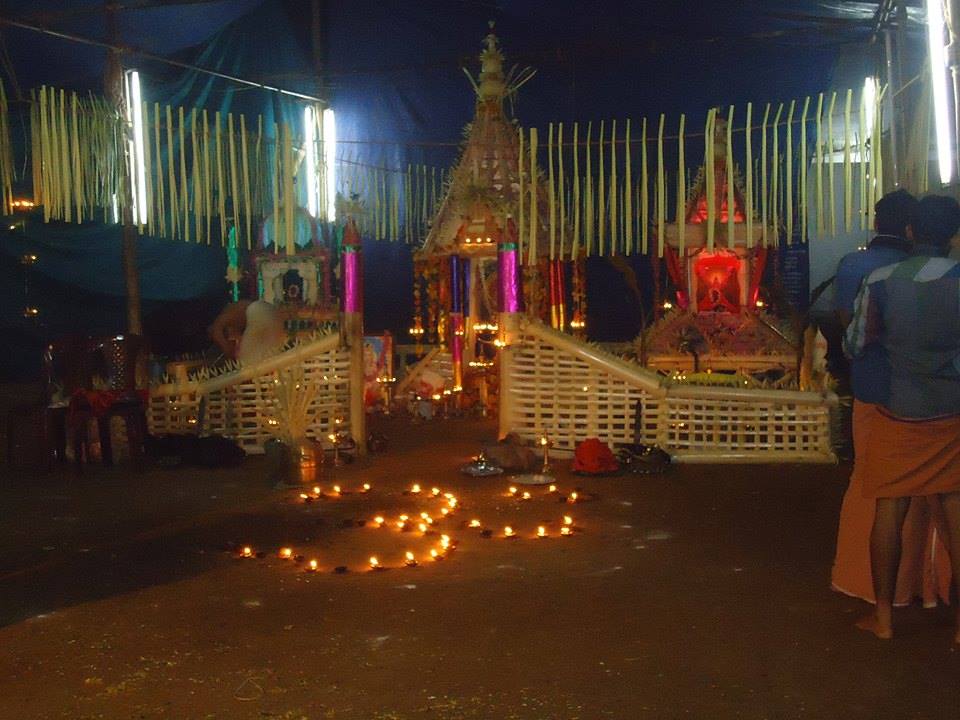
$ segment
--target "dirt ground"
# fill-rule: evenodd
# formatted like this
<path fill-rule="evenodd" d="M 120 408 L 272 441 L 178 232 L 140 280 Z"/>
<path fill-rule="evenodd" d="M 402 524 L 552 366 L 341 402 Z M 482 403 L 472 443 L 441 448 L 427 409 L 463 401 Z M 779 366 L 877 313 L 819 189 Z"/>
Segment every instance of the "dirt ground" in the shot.
<path fill-rule="evenodd" d="M 957 718 L 960 711 L 960 652 L 951 646 L 949 612 L 909 609 L 898 614 L 899 637 L 886 645 L 851 628 L 866 605 L 828 590 L 837 515 L 848 466 L 687 466 L 656 477 L 582 479 L 557 471 L 559 490 L 595 495 L 570 507 L 539 487 L 528 502 L 510 499 L 507 479 L 472 480 L 456 471 L 495 428 L 468 420 L 418 425 L 393 419 L 382 426 L 392 445 L 387 453 L 339 472 L 324 484 L 353 489 L 368 481 L 372 491 L 308 504 L 268 485 L 262 458 L 249 458 L 239 470 L 95 470 L 80 480 L 65 472 L 36 478 L 4 472 L 0 490 L 0 718 L 498 718 L 549 719 L 584 718 Z M 459 545 L 440 563 L 427 559 L 439 536 L 357 524 L 377 516 L 439 514 L 440 501 L 402 494 L 413 482 L 455 493 L 462 507 L 437 525 Z M 274 555 L 282 545 L 319 560 L 316 575 Z M 247 544 L 268 556 L 242 561 L 226 550 L 230 543 Z M 577 535 L 557 537 L 564 513 L 573 516 Z M 467 524 L 474 516 L 496 532 L 488 539 Z M 389 569 L 370 573 L 365 564 L 373 553 Z M 422 561 L 416 568 L 401 567 L 408 548 Z M 519 533 L 516 539 L 497 537 L 508 523 Z M 542 523 L 552 537 L 532 537 Z"/>

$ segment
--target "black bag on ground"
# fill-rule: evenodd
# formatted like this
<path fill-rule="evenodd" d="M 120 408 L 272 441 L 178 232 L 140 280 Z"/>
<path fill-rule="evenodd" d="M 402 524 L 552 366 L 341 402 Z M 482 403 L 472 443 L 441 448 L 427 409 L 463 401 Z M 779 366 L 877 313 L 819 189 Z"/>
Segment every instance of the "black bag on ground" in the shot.
<path fill-rule="evenodd" d="M 162 436 L 148 437 L 145 443 L 147 454 L 164 467 L 177 467 L 183 465 L 210 468 L 234 467 L 242 462 L 246 455 L 245 451 L 233 440 L 217 435 L 200 437 L 188 434 L 170 434 Z"/>

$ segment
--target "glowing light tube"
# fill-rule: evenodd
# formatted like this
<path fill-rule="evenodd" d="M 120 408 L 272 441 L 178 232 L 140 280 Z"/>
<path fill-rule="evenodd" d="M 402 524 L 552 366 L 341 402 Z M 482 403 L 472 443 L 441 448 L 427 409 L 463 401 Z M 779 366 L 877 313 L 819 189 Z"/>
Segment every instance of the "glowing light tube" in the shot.
<path fill-rule="evenodd" d="M 323 150 L 326 178 L 325 184 L 326 194 L 325 200 L 327 219 L 331 223 L 336 220 L 336 173 L 335 169 L 336 155 L 336 126 L 333 108 L 325 108 L 322 115 Z"/>
<path fill-rule="evenodd" d="M 953 155 L 951 125 L 951 117 L 948 94 L 948 81 L 944 41 L 945 23 L 940 0 L 927 0 L 926 5 L 931 75 L 931 81 L 933 92 L 938 161 L 941 183 L 949 184 L 953 175 Z"/>

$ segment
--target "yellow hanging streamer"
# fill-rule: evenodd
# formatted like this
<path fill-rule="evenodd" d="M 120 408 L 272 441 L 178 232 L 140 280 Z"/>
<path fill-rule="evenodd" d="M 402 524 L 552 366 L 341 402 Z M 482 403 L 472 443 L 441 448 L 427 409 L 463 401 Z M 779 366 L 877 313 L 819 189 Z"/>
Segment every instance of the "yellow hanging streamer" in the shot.
<path fill-rule="evenodd" d="M 554 173 L 554 132 L 553 123 L 550 123 L 548 129 L 548 141 L 547 145 L 548 167 L 548 189 L 549 257 L 551 261 L 555 258 L 556 224 L 555 174 Z"/>
<path fill-rule="evenodd" d="M 526 158 L 524 152 L 524 138 L 525 132 L 521 126 L 518 130 L 518 155 L 517 166 L 518 188 L 518 220 L 517 224 L 518 246 L 518 257 L 522 263 L 525 261 L 524 251 L 526 231 L 525 222 L 525 205 L 524 168 Z"/>
<path fill-rule="evenodd" d="M 836 209 L 835 178 L 833 156 L 834 152 L 833 131 L 833 115 L 837 94 L 834 90 L 832 94 L 828 111 L 827 139 L 828 185 L 829 230 L 831 237 L 837 236 Z"/>
<path fill-rule="evenodd" d="M 584 201 L 584 223 L 586 252 L 587 256 L 592 255 L 593 248 L 595 224 L 593 204 L 593 188 L 591 150 L 592 122 L 588 122 L 586 141 L 586 150 L 585 165 L 586 169 Z"/>
<path fill-rule="evenodd" d="M 686 179 L 685 156 L 685 114 L 681 114 L 679 123 L 678 138 L 678 169 L 676 215 L 677 239 L 680 257 L 685 257 L 686 201 Z"/>
<path fill-rule="evenodd" d="M 792 244 L 794 218 L 793 213 L 794 204 L 793 199 L 793 157 L 792 126 L 795 107 L 795 102 L 793 99 L 790 103 L 786 127 L 786 144 L 785 153 L 786 159 L 785 182 L 785 203 L 786 241 L 788 245 Z"/>
<path fill-rule="evenodd" d="M 801 130 L 800 149 L 800 189 L 799 187 L 800 197 L 801 229 L 801 242 L 807 242 L 808 208 L 807 175 L 808 164 L 807 147 L 807 136 L 806 132 L 807 124 L 807 119 L 810 101 L 810 97 L 808 95 L 805 99 L 802 112 L 800 130 Z"/>
<path fill-rule="evenodd" d="M 604 155 L 604 121 L 601 121 L 598 151 L 599 155 L 599 170 L 597 199 L 598 219 L 598 253 L 601 257 L 605 255 L 606 223 L 606 197 Z"/>
<path fill-rule="evenodd" d="M 647 119 L 643 118 L 642 124 L 641 143 L 641 181 L 640 186 L 641 226 L 640 231 L 641 237 L 642 253 L 646 255 L 649 251 L 649 188 L 647 140 Z"/>
<path fill-rule="evenodd" d="M 624 216 L 624 246 L 626 254 L 634 254 L 633 216 L 633 190 L 631 161 L 632 149 L 630 133 L 631 127 L 631 121 L 628 117 L 626 121 L 625 134 L 625 161 Z"/>
<path fill-rule="evenodd" d="M 537 162 L 537 128 L 530 128 L 529 158 L 530 170 L 529 182 L 530 188 L 530 203 L 529 246 L 529 264 L 536 266 L 537 260 L 537 245 L 538 219 L 539 213 L 537 199 L 538 191 Z"/>
<path fill-rule="evenodd" d="M 705 160 L 704 165 L 707 207 L 707 249 L 712 252 L 714 248 L 716 215 L 715 164 L 714 145 L 716 108 L 711 108 L 708 112 L 705 128 Z"/>
<path fill-rule="evenodd" d="M 851 121 L 852 99 L 852 89 L 848 89 L 846 93 L 844 117 L 844 231 L 849 234 L 852 230 L 852 212 L 853 206 L 852 193 Z"/>
<path fill-rule="evenodd" d="M 613 120 L 611 128 L 610 149 L 610 176 L 609 199 L 608 205 L 609 209 L 610 227 L 610 255 L 617 255 L 618 233 L 617 192 L 618 187 L 616 170 L 617 166 L 616 157 L 616 120 Z"/>
<path fill-rule="evenodd" d="M 770 103 L 766 103 L 764 115 L 761 128 L 761 181 L 760 194 L 761 212 L 762 246 L 769 247 L 769 232 L 768 228 L 769 208 L 768 183 L 768 163 L 767 130 L 769 115 L 771 107 Z"/>
<path fill-rule="evenodd" d="M 558 211 L 559 229 L 559 258 L 564 260 L 565 254 L 566 214 L 566 194 L 565 190 L 566 186 L 565 179 L 563 155 L 563 124 L 561 121 L 558 126 L 557 148 L 558 170 L 558 180 L 557 184 L 559 195 L 559 207 Z"/>
<path fill-rule="evenodd" d="M 573 234 L 571 246 L 571 259 L 576 260 L 579 255 L 581 224 L 580 170 L 579 169 L 579 132 L 578 123 L 574 121 L 573 132 L 573 197 L 572 201 L 574 217 L 573 220 Z"/>
<path fill-rule="evenodd" d="M 823 237 L 825 233 L 825 228 L 823 208 L 823 164 L 824 160 L 823 151 L 823 140 L 822 117 L 824 93 L 819 93 L 818 98 L 816 114 L 816 134 L 817 138 L 816 159 L 816 213 L 817 233 L 818 237 Z"/>
<path fill-rule="evenodd" d="M 665 115 L 661 113 L 659 122 L 658 137 L 657 182 L 657 226 L 658 248 L 658 256 L 663 257 L 665 242 L 666 198 L 666 184 L 664 170 L 663 140 L 665 123 Z"/>
<path fill-rule="evenodd" d="M 732 131 L 734 116 L 734 105 L 729 105 L 726 132 L 726 180 L 727 190 L 726 194 L 727 208 L 727 246 L 732 248 L 735 244 L 735 207 L 733 153 Z"/>
<path fill-rule="evenodd" d="M 779 246 L 780 228 L 780 186 L 779 182 L 780 170 L 779 131 L 779 125 L 784 105 L 780 102 L 774 120 L 772 134 L 773 156 L 771 192 L 772 218 L 771 222 L 773 234 L 773 242 L 775 246 Z"/>

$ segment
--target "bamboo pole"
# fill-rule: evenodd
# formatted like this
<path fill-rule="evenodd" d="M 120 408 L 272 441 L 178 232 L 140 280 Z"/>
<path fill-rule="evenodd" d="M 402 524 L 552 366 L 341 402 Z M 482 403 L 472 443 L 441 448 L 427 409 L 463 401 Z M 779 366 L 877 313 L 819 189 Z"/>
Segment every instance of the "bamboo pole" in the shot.
<path fill-rule="evenodd" d="M 823 208 L 823 143 L 822 116 L 824 93 L 819 93 L 818 98 L 816 116 L 816 133 L 817 137 L 816 158 L 816 210 L 817 216 L 816 220 L 818 237 L 823 237 L 825 233 L 825 226 Z"/>

